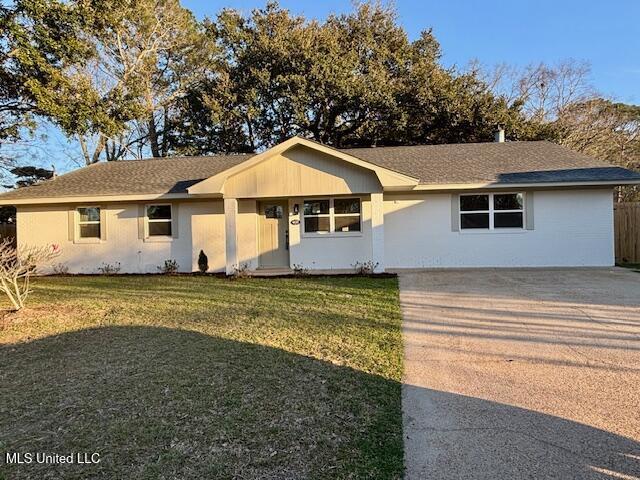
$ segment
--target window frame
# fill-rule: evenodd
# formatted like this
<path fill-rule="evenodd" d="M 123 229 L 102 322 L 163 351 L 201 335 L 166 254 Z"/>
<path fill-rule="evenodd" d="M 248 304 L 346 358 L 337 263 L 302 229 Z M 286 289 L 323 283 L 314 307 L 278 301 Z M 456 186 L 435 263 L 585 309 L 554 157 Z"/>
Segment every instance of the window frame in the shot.
<path fill-rule="evenodd" d="M 144 213 L 145 221 L 145 239 L 153 241 L 154 240 L 164 240 L 173 239 L 174 229 L 173 223 L 174 219 L 174 211 L 172 203 L 152 203 L 145 205 Z M 170 219 L 150 219 L 149 216 L 148 211 L 150 207 L 160 207 L 163 206 L 168 206 L 170 209 Z M 150 235 L 149 223 L 169 223 L 170 227 L 170 235 Z"/>
<path fill-rule="evenodd" d="M 320 196 L 312 196 L 314 197 L 303 198 L 300 210 L 301 222 L 300 220 L 302 237 L 330 237 L 343 236 L 347 237 L 352 236 L 362 236 L 362 228 L 363 202 L 361 197 L 357 196 L 332 197 Z M 356 231 L 335 231 L 335 216 L 342 217 L 359 217 L 359 224 L 360 230 Z M 308 202 L 318 200 L 329 200 L 329 213 L 325 214 L 305 215 L 304 210 L 304 204 Z M 347 200 L 352 199 L 359 201 L 360 213 L 344 213 L 335 214 L 334 200 Z M 329 218 L 329 231 L 323 232 L 318 232 L 314 231 L 306 232 L 305 218 L 310 218 L 319 218 L 317 217 Z"/>
<path fill-rule="evenodd" d="M 74 208 L 75 222 L 75 226 L 74 230 L 75 234 L 75 243 L 98 243 L 102 241 L 103 228 L 102 221 L 102 207 L 99 205 L 79 205 Z M 82 221 L 81 218 L 80 209 L 88 209 L 87 208 L 98 209 L 98 221 Z M 99 232 L 97 237 L 83 237 L 81 234 L 81 225 L 95 225 L 96 223 L 99 227 Z"/>
<path fill-rule="evenodd" d="M 458 203 L 459 233 L 479 233 L 494 232 L 496 233 L 521 232 L 526 230 L 526 192 L 520 191 L 497 191 L 499 192 L 473 193 L 465 193 L 459 195 Z M 495 195 L 522 195 L 522 209 L 511 209 L 499 210 L 495 209 L 494 198 Z M 463 211 L 461 207 L 461 198 L 467 196 L 480 196 L 479 195 L 488 196 L 488 210 L 473 210 Z M 522 227 L 495 227 L 495 213 L 522 213 Z M 489 214 L 489 228 L 463 228 L 462 217 L 465 214 L 474 214 L 485 213 Z"/>

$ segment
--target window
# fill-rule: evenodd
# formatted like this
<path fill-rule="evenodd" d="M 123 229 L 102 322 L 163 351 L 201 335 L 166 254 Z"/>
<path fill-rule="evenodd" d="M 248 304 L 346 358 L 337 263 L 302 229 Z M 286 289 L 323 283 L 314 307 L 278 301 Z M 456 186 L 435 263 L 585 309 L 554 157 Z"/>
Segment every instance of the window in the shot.
<path fill-rule="evenodd" d="M 460 196 L 460 228 L 464 230 L 479 229 L 489 230 L 507 228 L 523 228 L 524 222 L 524 197 L 522 193 L 516 193 L 474 194 Z"/>
<path fill-rule="evenodd" d="M 275 219 L 279 219 L 283 218 L 283 207 L 279 205 L 273 205 L 265 208 L 265 216 L 266 218 Z"/>
<path fill-rule="evenodd" d="M 100 207 L 81 207 L 77 208 L 78 218 L 78 234 L 79 238 L 95 238 L 99 239 L 101 235 L 100 216 Z"/>
<path fill-rule="evenodd" d="M 308 200 L 304 202 L 303 212 L 304 216 L 304 231 L 322 233 L 330 232 L 330 200 Z"/>
<path fill-rule="evenodd" d="M 348 199 L 334 199 L 334 216 L 335 232 L 343 232 L 360 231 L 360 200 L 356 198 L 352 198 Z"/>
<path fill-rule="evenodd" d="M 460 225 L 461 229 L 488 229 L 490 225 L 489 195 L 465 195 L 460 197 L 460 204 L 461 220 Z"/>
<path fill-rule="evenodd" d="M 515 194 L 494 194 L 493 197 L 494 212 L 493 216 L 494 220 L 494 228 L 523 228 L 523 214 L 524 212 L 523 193 L 517 193 Z"/>
<path fill-rule="evenodd" d="M 172 236 L 172 212 L 171 205 L 149 205 L 147 208 L 148 236 Z"/>
<path fill-rule="evenodd" d="M 303 205 L 304 229 L 304 233 L 338 233 L 361 232 L 361 203 L 359 198 L 337 198 L 335 199 L 305 200 Z"/>

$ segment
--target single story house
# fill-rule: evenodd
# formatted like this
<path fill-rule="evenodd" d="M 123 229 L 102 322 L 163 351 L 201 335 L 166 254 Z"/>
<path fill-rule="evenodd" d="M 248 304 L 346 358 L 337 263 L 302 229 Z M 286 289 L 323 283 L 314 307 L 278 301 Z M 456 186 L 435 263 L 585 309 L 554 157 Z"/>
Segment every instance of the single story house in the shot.
<path fill-rule="evenodd" d="M 58 244 L 62 252 L 58 260 L 73 273 L 95 273 L 102 264 L 120 264 L 122 273 L 155 272 L 168 258 L 177 261 L 180 271 L 196 271 L 200 250 L 207 254 L 210 271 L 232 273 L 237 269 L 268 269 L 351 270 L 357 262 L 374 264 L 376 272 L 406 268 L 463 267 L 613 266 L 614 262 L 613 214 L 613 190 L 616 185 L 640 184 L 640 174 L 602 162 L 548 142 L 514 142 L 337 149 L 295 136 L 259 154 L 133 160 L 94 164 L 30 187 L 13 190 L 0 195 L 0 204 L 17 206 L 17 243 L 32 245 Z"/>

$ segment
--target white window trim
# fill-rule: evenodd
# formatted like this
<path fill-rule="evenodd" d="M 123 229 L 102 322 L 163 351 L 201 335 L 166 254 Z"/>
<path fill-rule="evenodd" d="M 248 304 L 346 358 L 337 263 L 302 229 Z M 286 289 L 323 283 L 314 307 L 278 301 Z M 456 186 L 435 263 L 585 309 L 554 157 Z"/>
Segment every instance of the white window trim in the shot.
<path fill-rule="evenodd" d="M 74 222 L 74 243 L 102 243 L 102 228 L 105 228 L 101 223 L 101 217 L 102 207 L 98 205 L 80 205 L 75 207 L 74 214 L 75 221 Z M 99 221 L 81 221 L 80 216 L 79 209 L 84 208 L 99 208 Z M 89 225 L 92 224 L 96 224 L 100 225 L 100 235 L 97 237 L 81 237 L 80 230 L 80 225 Z"/>
<path fill-rule="evenodd" d="M 323 237 L 327 238 L 336 237 L 357 237 L 362 236 L 362 232 L 363 224 L 362 220 L 363 210 L 363 202 L 361 197 L 356 196 L 334 197 L 313 196 L 313 197 L 304 198 L 300 209 L 301 219 L 301 231 L 302 237 Z M 313 200 L 329 200 L 329 214 L 309 215 L 309 218 L 328 217 L 330 224 L 328 232 L 306 232 L 305 227 L 304 203 Z M 334 205 L 334 200 L 337 199 L 357 199 L 360 203 L 360 213 L 339 214 L 335 214 Z M 335 231 L 335 215 L 342 217 L 346 217 L 351 216 L 353 217 L 360 216 L 360 231 Z"/>
<path fill-rule="evenodd" d="M 485 233 L 522 233 L 526 231 L 526 193 L 518 191 L 509 191 L 507 192 L 483 193 L 478 193 L 460 194 L 458 209 L 459 221 L 459 230 L 462 234 Z M 522 209 L 495 210 L 494 206 L 494 195 L 507 195 L 509 194 L 518 194 L 522 195 Z M 494 213 L 522 213 L 522 227 L 494 227 Z M 489 213 L 489 228 L 468 228 L 466 229 L 462 227 L 462 216 L 465 214 L 473 214 L 476 213 Z M 463 211 L 461 208 L 461 198 L 467 196 L 478 196 L 481 195 L 488 195 L 488 210 L 475 210 Z"/>
<path fill-rule="evenodd" d="M 144 240 L 150 242 L 169 242 L 174 240 L 173 233 L 174 210 L 172 204 L 168 203 L 150 203 L 145 205 L 144 212 Z M 171 218 L 169 219 L 149 219 L 148 215 L 148 211 L 149 207 L 155 207 L 158 206 L 170 206 Z M 149 223 L 160 223 L 162 222 L 171 224 L 171 229 L 172 235 L 153 235 L 153 236 L 149 234 Z"/>

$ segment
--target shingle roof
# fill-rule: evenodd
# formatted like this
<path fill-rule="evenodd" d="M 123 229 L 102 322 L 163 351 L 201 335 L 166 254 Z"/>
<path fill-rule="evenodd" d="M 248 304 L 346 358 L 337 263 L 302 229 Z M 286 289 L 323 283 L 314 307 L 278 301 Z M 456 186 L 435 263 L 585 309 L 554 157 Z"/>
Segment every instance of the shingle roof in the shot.
<path fill-rule="evenodd" d="M 549 142 L 533 142 L 482 143 L 342 149 L 342 151 L 363 160 L 419 179 L 420 183 L 433 185 L 490 183 L 507 184 L 517 183 L 612 182 L 640 181 L 640 174 L 620 167 L 616 167 Z M 0 195 L 0 200 L 58 197 L 182 193 L 190 186 L 246 160 L 253 155 L 225 155 L 223 156 L 179 157 L 102 163 L 80 169 L 34 186 L 13 190 Z"/>
<path fill-rule="evenodd" d="M 187 188 L 198 182 L 223 171 L 250 158 L 253 155 L 225 155 L 223 156 L 179 157 L 138 160 L 130 160 L 100 163 L 71 172 L 33 186 L 13 190 L 0 195 L 1 199 L 9 199 L 113 195 L 182 193 L 186 193 Z"/>
<path fill-rule="evenodd" d="M 401 172 L 419 179 L 421 184 L 517 183 L 578 182 L 640 180 L 640 174 L 600 161 L 547 141 L 528 142 L 478 143 L 343 149 L 343 152 L 377 165 Z"/>

